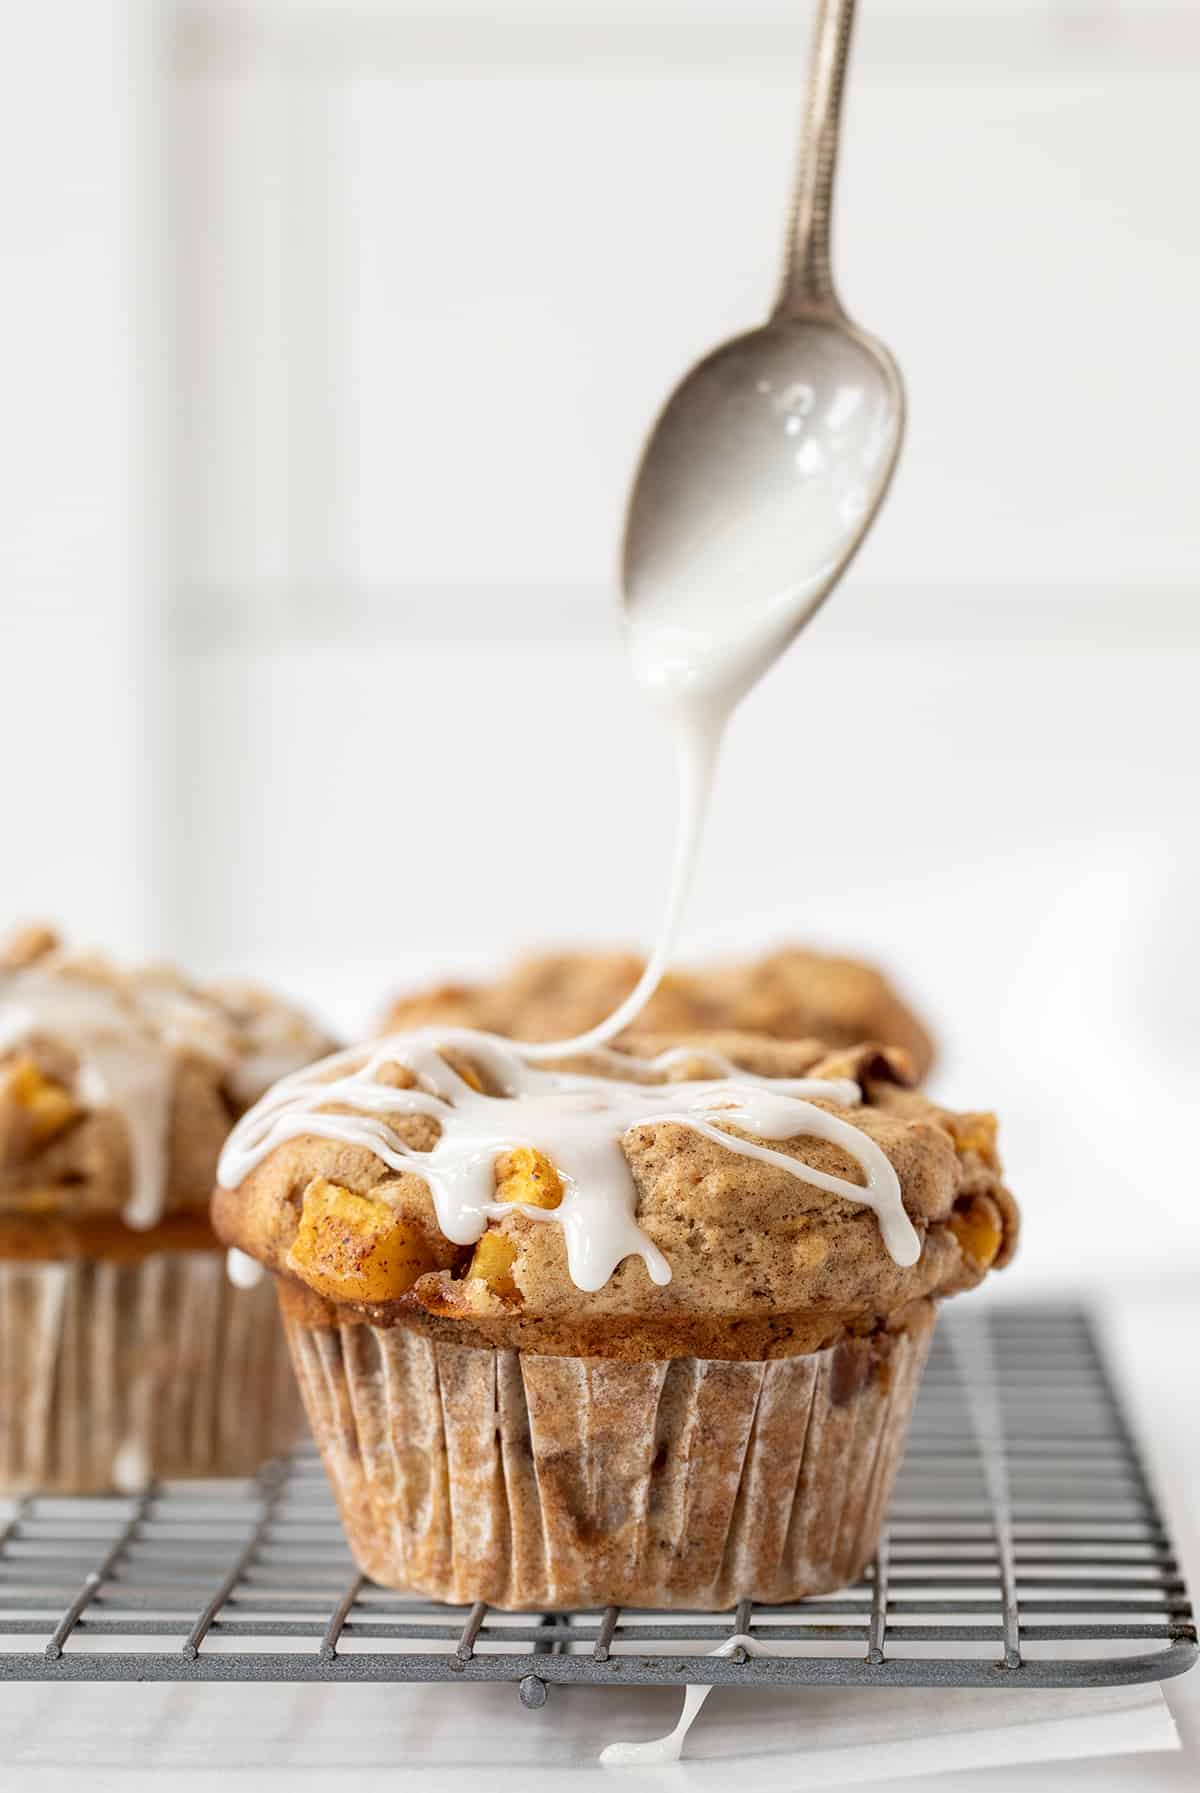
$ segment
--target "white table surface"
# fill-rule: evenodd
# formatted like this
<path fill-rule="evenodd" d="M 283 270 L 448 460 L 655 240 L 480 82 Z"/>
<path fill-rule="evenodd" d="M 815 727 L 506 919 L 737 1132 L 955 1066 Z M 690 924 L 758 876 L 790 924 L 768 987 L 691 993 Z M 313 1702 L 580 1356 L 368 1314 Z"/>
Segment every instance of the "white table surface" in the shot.
<path fill-rule="evenodd" d="M 852 1783 L 868 1792 L 929 1777 L 919 1752 L 923 1731 L 944 1725 L 957 1734 L 937 1760 L 991 1763 L 937 1774 L 937 1793 L 1127 1793 L 1181 1793 L 1200 1784 L 1200 1674 L 1200 1669 L 1153 1689 L 1099 1693 L 1081 1721 L 1076 1693 L 1063 1703 L 1065 1731 L 1049 1721 L 1054 1694 L 951 1691 L 805 1690 L 809 1754 L 794 1694 L 756 1696 L 748 1753 L 740 1758 L 737 1726 L 746 1721 L 732 1694 L 715 1693 L 698 1723 L 696 1760 L 650 1773 L 595 1769 L 596 1752 L 605 1739 L 671 1728 L 680 1702 L 675 1690 L 639 1690 L 636 1720 L 623 1725 L 608 1702 L 555 1689 L 542 1712 L 525 1713 L 509 1688 L 459 1688 L 8 1684 L 0 1688 L 0 1787 L 7 1793 L 143 1793 L 143 1789 L 220 1787 L 223 1793 L 357 1792 L 367 1778 L 381 1788 L 418 1785 L 432 1793 L 535 1793 L 554 1787 L 602 1786 L 616 1793 L 661 1786 L 694 1793 L 736 1785 L 741 1793 Z M 1193 1589 L 1200 1585 L 1200 1407 L 1195 1392 L 1199 1345 L 1194 1284 L 1167 1290 L 1160 1281 L 1101 1300 L 1109 1353 L 1133 1410 L 1146 1456 Z M 1004 1766 L 993 1750 L 1030 1748 L 1023 1718 L 1053 1747 L 1071 1748 L 1076 1760 Z M 878 1758 L 844 1747 L 847 1716 L 863 1727 L 863 1740 L 909 1729 L 912 1738 L 878 1747 Z M 1155 1753 L 1108 1754 L 1129 1729 L 1158 1743 Z M 1005 1701 L 1006 1741 L 997 1745 L 991 1725 L 996 1701 Z M 1182 1746 L 1164 1750 L 1170 1731 L 1164 1697 Z"/>

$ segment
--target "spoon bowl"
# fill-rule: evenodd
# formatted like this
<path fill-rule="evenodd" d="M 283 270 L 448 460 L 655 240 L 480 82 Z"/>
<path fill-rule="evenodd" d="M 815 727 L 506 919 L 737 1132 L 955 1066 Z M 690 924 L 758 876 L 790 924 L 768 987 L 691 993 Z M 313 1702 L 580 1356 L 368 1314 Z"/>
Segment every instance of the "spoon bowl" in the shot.
<path fill-rule="evenodd" d="M 838 314 L 777 319 L 715 349 L 684 378 L 663 409 L 647 443 L 630 500 L 623 551 L 622 579 L 636 670 L 645 684 L 693 685 L 698 697 L 717 676 L 735 686 L 734 702 L 813 614 L 843 573 L 883 501 L 898 456 L 905 419 L 900 373 L 887 350 Z"/>

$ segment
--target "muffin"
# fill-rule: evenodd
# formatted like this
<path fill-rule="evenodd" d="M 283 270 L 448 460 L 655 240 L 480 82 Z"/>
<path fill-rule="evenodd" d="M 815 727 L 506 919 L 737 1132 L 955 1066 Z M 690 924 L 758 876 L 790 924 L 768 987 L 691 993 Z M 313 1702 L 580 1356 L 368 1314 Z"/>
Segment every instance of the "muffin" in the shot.
<path fill-rule="evenodd" d="M 303 1396 L 357 1562 L 374 1581 L 441 1599 L 522 1610 L 621 1604 L 718 1610 L 743 1597 L 780 1602 L 842 1586 L 860 1575 L 876 1544 L 940 1299 L 973 1286 L 1012 1255 L 1018 1213 L 1000 1178 L 993 1116 L 948 1113 L 914 1091 L 903 1053 L 867 1045 L 846 1050 L 732 1034 L 683 1042 L 657 1037 L 550 1068 L 528 1065 L 512 1045 L 463 1030 L 433 1027 L 349 1052 L 279 1086 L 235 1131 L 222 1161 L 213 1217 L 218 1235 L 272 1270 Z"/>
<path fill-rule="evenodd" d="M 294 1437 L 301 1416 L 269 1286 L 232 1287 L 207 1213 L 218 1156 L 233 1122 L 279 1076 L 329 1051 L 330 1041 L 295 1009 L 249 986 L 197 986 L 165 966 L 123 971 L 102 957 L 67 953 L 49 930 L 27 929 L 0 954 L 0 1488 L 83 1492 L 140 1487 L 155 1478 L 248 1473 Z"/>
<path fill-rule="evenodd" d="M 920 1081 L 926 1077 L 934 1059 L 934 1044 L 928 1031 L 879 970 L 862 962 L 787 946 L 757 960 L 672 972 L 664 979 L 639 1019 L 639 1031 L 702 1034 L 731 1029 L 785 1039 L 819 1039 L 831 1046 L 849 1046 L 868 1039 L 904 1049 Z M 634 953 L 610 951 L 542 954 L 518 962 L 507 975 L 492 983 L 443 985 L 396 999 L 387 1014 L 384 1032 L 435 1023 L 472 1027 L 531 1042 L 570 1040 L 611 1015 L 636 984 L 645 962 Z"/>

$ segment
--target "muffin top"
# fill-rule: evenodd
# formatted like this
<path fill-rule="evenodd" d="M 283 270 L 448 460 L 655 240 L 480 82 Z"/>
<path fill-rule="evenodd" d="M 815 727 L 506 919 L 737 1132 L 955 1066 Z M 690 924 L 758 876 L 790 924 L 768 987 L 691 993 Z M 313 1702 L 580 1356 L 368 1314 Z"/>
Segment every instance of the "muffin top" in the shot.
<path fill-rule="evenodd" d="M 272 1268 L 315 1324 L 359 1318 L 385 1325 L 436 1315 L 461 1338 L 574 1354 L 668 1355 L 680 1352 L 759 1356 L 821 1347 L 850 1330 L 869 1328 L 915 1301 L 972 1287 L 1013 1253 L 1018 1213 L 1000 1178 L 992 1116 L 944 1111 L 913 1090 L 904 1054 L 869 1044 L 835 1051 L 818 1042 L 779 1042 L 732 1032 L 699 1039 L 652 1036 L 552 1066 L 532 1065 L 501 1038 L 434 1026 L 339 1055 L 278 1086 L 237 1126 L 222 1157 L 213 1219 L 219 1236 Z"/>
<path fill-rule="evenodd" d="M 13 938 L 0 960 L 0 1255 L 58 1255 L 78 1248 L 82 1237 L 123 1228 L 148 1231 L 168 1217 L 191 1215 L 204 1223 L 218 1156 L 232 1123 L 280 1076 L 328 1052 L 332 1043 L 305 1015 L 256 987 L 231 984 L 199 986 L 168 966 L 121 969 L 103 956 L 67 952 L 49 929 L 33 928 Z"/>
<path fill-rule="evenodd" d="M 792 1040 L 817 1039 L 836 1047 L 871 1039 L 906 1050 L 919 1080 L 927 1075 L 935 1053 L 930 1034 L 878 969 L 852 959 L 830 956 L 792 946 L 755 960 L 669 973 L 639 1017 L 639 1033 L 708 1034 L 718 1031 L 739 1031 Z M 504 977 L 489 983 L 444 985 L 397 999 L 385 1019 L 388 1032 L 435 1023 L 469 1027 L 532 1042 L 572 1039 L 608 1017 L 633 988 L 644 969 L 644 960 L 632 952 L 608 951 L 541 954 L 519 961 Z"/>

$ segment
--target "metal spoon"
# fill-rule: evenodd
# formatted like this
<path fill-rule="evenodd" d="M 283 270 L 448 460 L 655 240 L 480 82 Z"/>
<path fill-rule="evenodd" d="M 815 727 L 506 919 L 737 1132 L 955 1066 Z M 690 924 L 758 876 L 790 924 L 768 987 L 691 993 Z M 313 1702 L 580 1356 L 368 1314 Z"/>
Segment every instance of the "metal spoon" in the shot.
<path fill-rule="evenodd" d="M 621 580 L 635 666 L 644 683 L 673 708 L 691 693 L 728 711 L 807 622 L 844 572 L 880 507 L 898 456 L 906 411 L 901 375 L 888 349 L 849 320 L 835 293 L 830 264 L 830 220 L 841 106 L 856 0 L 821 0 L 816 22 L 800 161 L 779 295 L 767 324 L 718 347 L 695 367 L 669 397 L 644 450 L 627 511 Z"/>

